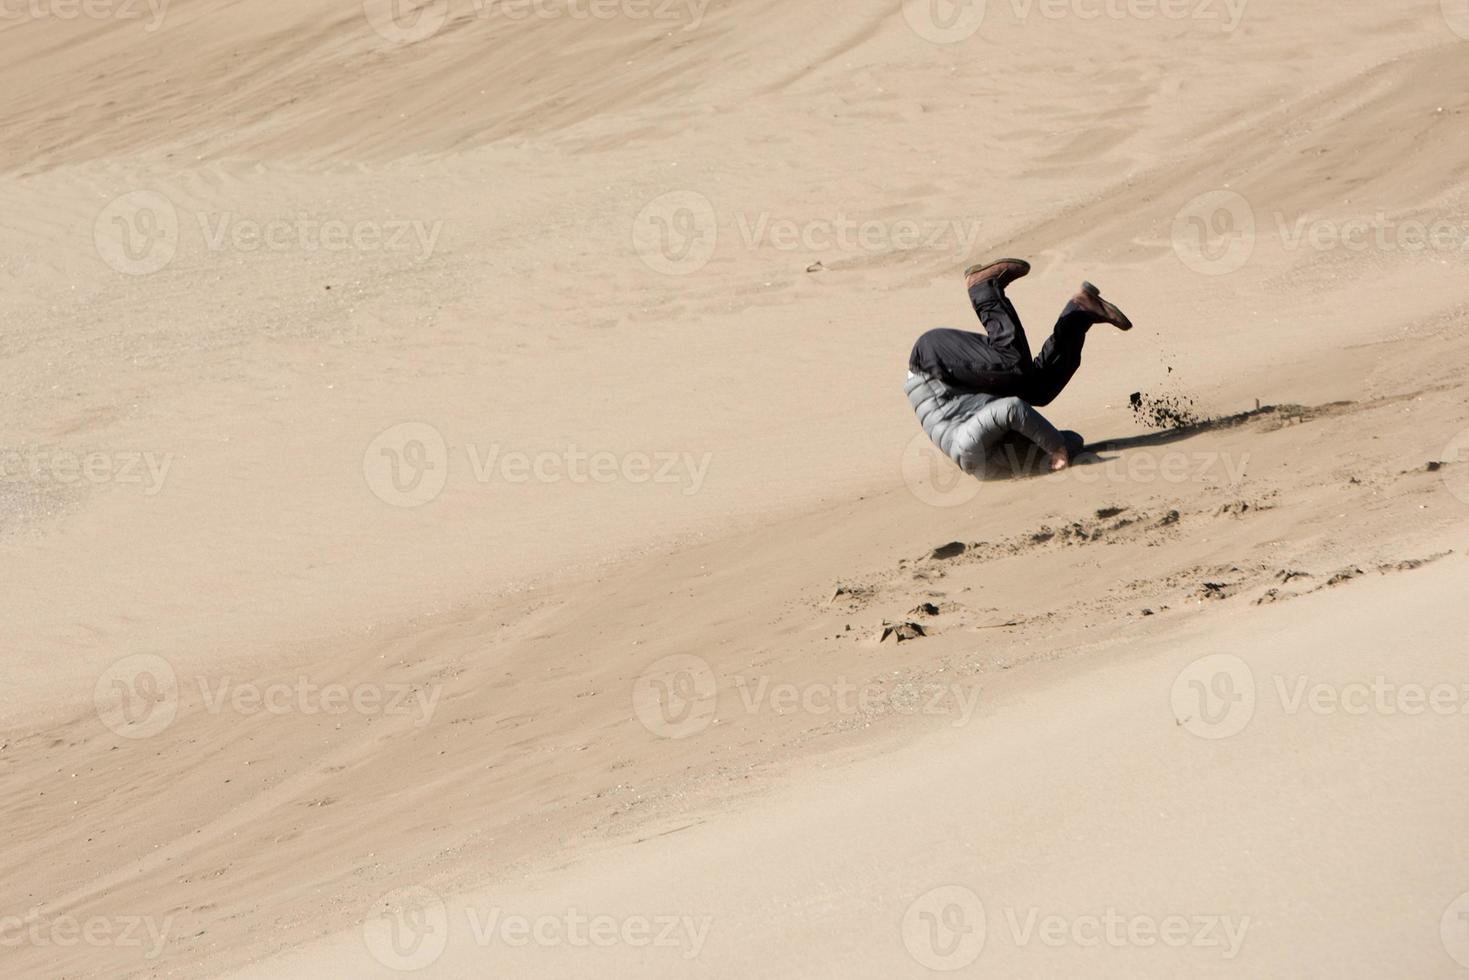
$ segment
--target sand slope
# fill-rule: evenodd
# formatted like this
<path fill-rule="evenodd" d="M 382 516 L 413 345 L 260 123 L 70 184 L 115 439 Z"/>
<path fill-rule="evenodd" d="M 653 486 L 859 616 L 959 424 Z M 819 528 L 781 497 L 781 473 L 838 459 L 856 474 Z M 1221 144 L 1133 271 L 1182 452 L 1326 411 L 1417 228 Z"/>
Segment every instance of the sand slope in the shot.
<path fill-rule="evenodd" d="M 452 4 L 438 29 L 408 44 L 383 36 L 376 7 L 189 0 L 149 20 L 7 18 L 0 154 L 4 175 L 0 521 L 8 637 L 0 763 L 7 847 L 0 916 L 152 923 L 166 942 L 12 943 L 6 972 L 18 976 L 372 975 L 362 928 L 399 889 L 423 887 L 461 907 L 713 917 L 700 955 L 452 942 L 425 975 L 479 975 L 487 962 L 522 975 L 916 975 L 926 967 L 903 941 L 907 903 L 949 880 L 973 889 L 990 915 L 983 964 L 1005 975 L 1314 974 L 1450 973 L 1437 917 L 1469 883 L 1451 828 L 1462 801 L 1462 715 L 1286 715 L 1268 710 L 1275 674 L 1463 687 L 1453 636 L 1469 514 L 1464 442 L 1464 44 L 1438 3 L 1385 11 L 1253 2 L 1238 18 L 1094 17 L 993 2 L 970 37 L 940 45 L 910 7 L 864 2 L 833 12 L 764 2 L 664 8 L 666 16 L 507 18 L 499 7 Z M 1083 275 L 1103 285 L 1140 327 L 1092 336 L 1081 376 L 1048 413 L 1093 439 L 1097 457 L 1063 477 L 970 484 L 933 458 L 900 394 L 907 347 L 926 326 L 972 323 L 956 271 L 995 252 L 1031 255 L 1037 268 L 1012 294 L 1037 336 Z M 1011 943 L 1004 908 L 1073 916 L 1114 906 L 1145 915 L 1247 914 L 1256 922 L 1241 953 Z M 1186 664 L 1218 652 L 1243 657 L 1261 685 L 1259 715 L 1241 735 L 1212 741 L 1191 732 L 1169 693 Z M 1211 423 L 1153 434 L 1126 407 L 1132 391 L 1190 402 Z M 693 693 L 704 724 L 681 739 L 644 722 L 660 682 Z M 430 452 L 429 484 L 394 483 L 413 443 Z M 109 714 L 146 668 L 174 685 Z M 327 684 L 380 701 L 320 711 Z M 884 623 L 919 622 L 924 638 L 881 642 Z M 821 699 L 852 685 L 873 699 L 847 711 Z M 162 237 L 122 249 L 125 231 Z"/>

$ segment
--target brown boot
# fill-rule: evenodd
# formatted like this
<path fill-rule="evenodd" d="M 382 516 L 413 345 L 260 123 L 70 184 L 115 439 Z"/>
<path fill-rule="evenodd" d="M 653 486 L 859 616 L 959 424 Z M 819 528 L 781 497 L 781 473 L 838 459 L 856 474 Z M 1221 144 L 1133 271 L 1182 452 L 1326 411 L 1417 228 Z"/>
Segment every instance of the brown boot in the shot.
<path fill-rule="evenodd" d="M 1075 304 L 1096 317 L 1097 321 L 1111 324 L 1124 331 L 1132 329 L 1132 323 L 1118 307 L 1102 298 L 1097 287 L 1084 280 L 1080 291 L 1071 299 Z"/>
<path fill-rule="evenodd" d="M 1003 258 L 989 263 L 972 265 L 965 270 L 965 288 L 971 288 L 980 283 L 990 280 L 997 280 L 997 285 L 1002 289 L 1015 280 L 1028 274 L 1031 269 L 1030 264 L 1024 260 L 1012 258 Z"/>

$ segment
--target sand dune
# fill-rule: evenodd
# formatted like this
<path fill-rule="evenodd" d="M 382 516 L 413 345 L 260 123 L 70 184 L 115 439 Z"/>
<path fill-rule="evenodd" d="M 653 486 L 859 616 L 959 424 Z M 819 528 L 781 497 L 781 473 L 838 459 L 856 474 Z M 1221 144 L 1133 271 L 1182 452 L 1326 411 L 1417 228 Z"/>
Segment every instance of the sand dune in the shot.
<path fill-rule="evenodd" d="M 1469 957 L 1452 925 L 1469 860 L 1455 833 L 1464 802 L 1460 612 L 1469 525 L 1463 279 L 1467 19 L 1434 2 L 1386 10 L 1311 3 L 1139 5 L 993 3 L 935 20 L 943 4 L 623 3 L 615 6 L 428 3 L 395 20 L 386 4 L 172 2 L 163 7 L 32 5 L 0 19 L 4 179 L 0 535 L 8 577 L 0 776 L 8 834 L 0 918 L 8 977 L 373 976 L 416 965 L 425 976 L 919 976 L 945 966 L 1005 975 L 1452 975 Z M 1011 293 L 1036 335 L 1084 277 L 1102 284 L 1139 326 L 1092 334 L 1082 374 L 1048 414 L 1089 437 L 1093 454 L 1061 476 L 961 481 L 925 440 L 900 393 L 907 348 L 927 326 L 972 324 L 957 270 L 994 253 L 1030 255 L 1036 270 Z M 1075 941 L 1111 909 L 1144 931 L 1171 916 L 1249 922 L 1237 947 Z M 565 925 L 576 910 L 624 928 L 669 926 L 672 942 L 573 943 Z M 1158 432 L 1128 407 L 1131 393 L 1187 407 L 1199 424 Z M 518 946 L 474 916 L 493 910 L 562 930 Z M 1059 942 L 1016 930 L 1029 912 L 1061 919 Z"/>

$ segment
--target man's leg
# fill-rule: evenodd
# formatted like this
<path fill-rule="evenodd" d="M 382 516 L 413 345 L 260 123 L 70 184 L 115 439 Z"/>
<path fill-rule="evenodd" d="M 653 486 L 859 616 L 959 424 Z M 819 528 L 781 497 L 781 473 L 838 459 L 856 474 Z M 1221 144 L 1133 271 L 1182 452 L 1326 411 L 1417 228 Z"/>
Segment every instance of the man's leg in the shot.
<path fill-rule="evenodd" d="M 1079 367 L 1088 328 L 1095 323 L 1109 323 L 1125 331 L 1131 329 L 1132 323 L 1114 304 L 1102 299 L 1096 287 L 1084 281 L 1081 290 L 1071 299 L 1063 310 L 1050 337 L 1027 374 L 1027 385 L 1021 396 L 1033 405 L 1047 406 L 1066 386 Z"/>
<path fill-rule="evenodd" d="M 1024 391 L 1021 397 L 1034 406 L 1048 406 L 1067 385 L 1079 367 L 1088 330 L 1095 318 L 1072 301 L 1067 304 L 1057 321 L 1052 333 L 1026 374 Z"/>
<path fill-rule="evenodd" d="M 1017 312 L 1006 296 L 1003 287 L 994 278 L 977 283 L 968 289 L 971 305 L 985 328 L 992 361 L 987 370 L 974 365 L 966 373 L 965 384 L 998 397 L 1023 396 L 1028 389 L 1026 377 L 1032 370 L 1032 358 L 1027 338 Z"/>
<path fill-rule="evenodd" d="M 984 326 L 991 346 L 995 351 L 1000 371 L 1027 371 L 1032 358 L 1027 338 L 1017 312 L 996 280 L 991 279 L 980 282 L 969 288 L 968 292 L 972 307 Z"/>

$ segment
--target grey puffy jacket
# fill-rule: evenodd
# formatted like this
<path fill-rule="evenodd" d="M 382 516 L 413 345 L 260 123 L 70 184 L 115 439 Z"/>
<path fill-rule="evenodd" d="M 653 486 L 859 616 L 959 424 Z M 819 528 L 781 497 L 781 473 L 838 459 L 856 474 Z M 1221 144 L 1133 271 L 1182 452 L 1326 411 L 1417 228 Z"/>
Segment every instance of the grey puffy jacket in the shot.
<path fill-rule="evenodd" d="M 1066 441 L 1058 430 L 1027 402 L 1015 397 L 998 398 L 980 393 L 952 388 L 936 378 L 909 371 L 905 387 L 909 402 L 930 439 L 964 471 L 979 476 L 984 474 L 987 456 L 998 449 L 1001 442 L 1012 433 L 1025 437 L 1049 455 L 1066 447 Z"/>

